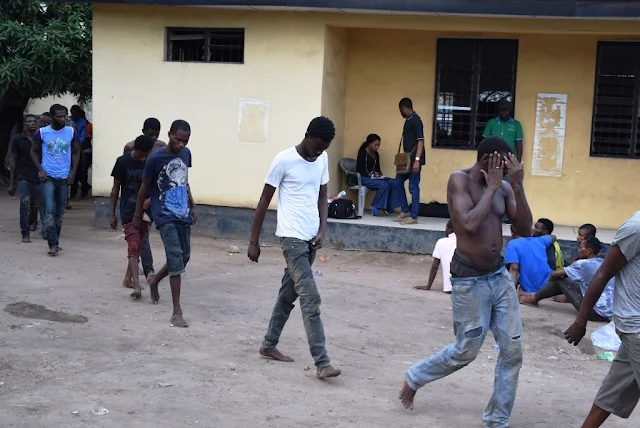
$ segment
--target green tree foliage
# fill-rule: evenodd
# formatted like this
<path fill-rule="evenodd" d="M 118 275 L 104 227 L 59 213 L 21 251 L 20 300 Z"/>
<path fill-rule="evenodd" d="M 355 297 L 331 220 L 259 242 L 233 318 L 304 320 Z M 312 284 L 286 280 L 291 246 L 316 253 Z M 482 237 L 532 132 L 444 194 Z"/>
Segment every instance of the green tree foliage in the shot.
<path fill-rule="evenodd" d="M 71 92 L 82 98 L 89 98 L 91 94 L 92 80 L 91 63 L 92 59 L 91 44 L 91 4 L 67 3 L 33 0 L 0 0 L 0 98 L 3 103 L 60 94 Z"/>
<path fill-rule="evenodd" d="M 30 0 L 0 0 L 0 156 L 4 156 L 8 150 L 11 131 L 15 124 L 22 122 L 22 114 L 30 99 L 71 92 L 83 100 L 90 98 L 92 89 L 92 45 L 91 4 Z M 0 177 L 9 173 L 4 168 L 0 168 Z"/>

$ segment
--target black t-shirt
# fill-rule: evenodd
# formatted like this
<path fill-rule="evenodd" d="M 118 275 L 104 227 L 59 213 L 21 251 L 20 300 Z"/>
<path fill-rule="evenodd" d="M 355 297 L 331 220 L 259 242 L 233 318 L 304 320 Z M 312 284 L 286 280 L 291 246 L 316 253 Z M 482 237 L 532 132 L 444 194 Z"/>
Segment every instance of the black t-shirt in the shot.
<path fill-rule="evenodd" d="M 357 172 L 361 174 L 361 176 L 366 177 L 371 177 L 372 174 L 377 172 L 378 174 L 382 175 L 379 158 L 379 154 L 376 152 L 374 156 L 369 155 L 366 150 L 366 147 L 364 147 L 359 150 L 356 165 Z"/>
<path fill-rule="evenodd" d="M 119 157 L 116 161 L 111 176 L 120 181 L 121 188 L 120 209 L 120 216 L 122 224 L 127 224 L 132 222 L 136 207 L 137 198 L 142 182 L 142 176 L 145 164 L 145 161 L 141 161 L 134 159 L 131 153 L 128 153 Z"/>
<path fill-rule="evenodd" d="M 11 151 L 12 154 L 18 156 L 16 167 L 16 180 L 24 180 L 37 183 L 40 182 L 37 168 L 33 162 L 31 156 L 31 152 L 32 142 L 24 132 L 16 136 L 12 142 Z"/>
<path fill-rule="evenodd" d="M 414 113 L 406 119 L 403 130 L 403 149 L 405 153 L 412 153 L 412 162 L 415 158 L 415 154 L 419 140 L 424 140 L 424 136 L 423 123 L 417 113 Z M 425 153 L 422 153 L 420 162 L 423 166 L 425 163 Z"/>

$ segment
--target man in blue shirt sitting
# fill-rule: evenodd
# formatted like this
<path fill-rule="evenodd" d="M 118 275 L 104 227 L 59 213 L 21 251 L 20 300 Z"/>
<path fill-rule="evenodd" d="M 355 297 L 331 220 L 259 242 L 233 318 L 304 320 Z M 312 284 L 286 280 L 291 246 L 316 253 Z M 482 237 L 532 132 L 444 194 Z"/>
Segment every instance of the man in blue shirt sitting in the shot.
<path fill-rule="evenodd" d="M 546 235 L 538 237 L 528 237 L 524 238 L 515 236 L 512 226 L 512 235 L 515 239 L 512 240 L 507 244 L 505 254 L 505 263 L 509 265 L 509 270 L 514 284 L 519 285 L 521 290 L 531 293 L 538 291 L 546 284 L 552 272 L 547 260 L 547 247 L 551 246 L 556 239 L 554 235 Z"/>
<path fill-rule="evenodd" d="M 520 303 L 536 306 L 540 300 L 563 294 L 579 312 L 586 289 L 604 261 L 598 255 L 601 245 L 600 241 L 593 235 L 581 241 L 578 253 L 578 260 L 563 269 L 553 272 L 549 283 L 536 293 L 521 294 Z M 614 278 L 611 278 L 590 314 L 588 320 L 606 322 L 613 316 L 613 304 Z"/>

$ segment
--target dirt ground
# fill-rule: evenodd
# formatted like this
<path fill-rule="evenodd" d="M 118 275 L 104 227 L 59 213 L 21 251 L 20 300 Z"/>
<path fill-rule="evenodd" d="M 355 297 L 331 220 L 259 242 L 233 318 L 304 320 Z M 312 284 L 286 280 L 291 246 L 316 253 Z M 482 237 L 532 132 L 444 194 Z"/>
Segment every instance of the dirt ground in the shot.
<path fill-rule="evenodd" d="M 5 280 L 0 287 L 0 315 L 0 427 L 14 427 L 300 427 L 477 427 L 491 392 L 496 355 L 492 338 L 487 340 L 477 360 L 468 367 L 419 391 L 414 412 L 403 410 L 396 396 L 405 371 L 412 363 L 436 352 L 453 339 L 449 297 L 442 292 L 440 280 L 431 292 L 412 291 L 411 286 L 425 283 L 430 257 L 322 250 L 327 262 L 315 266 L 325 276 L 317 277 L 323 300 L 323 314 L 329 354 L 344 375 L 328 382 L 315 379 L 299 309 L 295 309 L 282 337 L 280 348 L 296 359 L 294 363 L 278 363 L 259 358 L 257 354 L 279 286 L 284 261 L 277 246 L 264 248 L 260 264 L 250 264 L 245 255 L 247 243 L 193 237 L 192 258 L 183 282 L 182 302 L 189 329 L 170 328 L 170 294 L 167 282 L 162 282 L 160 305 L 151 305 L 146 287 L 143 300 L 133 301 L 121 284 L 127 256 L 122 232 L 92 229 L 92 201 L 77 203 L 66 215 L 61 242 L 64 252 L 54 259 L 46 256 L 46 242 L 36 238 L 32 244 L 19 244 L 18 201 L 0 194 L 0 273 Z M 563 340 L 561 332 L 576 316 L 571 306 L 550 302 L 537 309 L 524 307 L 525 361 L 520 377 L 520 387 L 512 419 L 512 427 L 579 427 L 610 364 L 596 359 L 595 350 L 587 338 L 577 349 Z M 628 421 L 612 417 L 605 427 L 640 427 L 640 410 Z M 156 232 L 151 237 L 157 269 L 164 258 L 160 238 Z M 228 255 L 228 246 L 239 245 L 242 254 Z M 96 417 L 91 409 L 108 408 L 108 414 Z"/>

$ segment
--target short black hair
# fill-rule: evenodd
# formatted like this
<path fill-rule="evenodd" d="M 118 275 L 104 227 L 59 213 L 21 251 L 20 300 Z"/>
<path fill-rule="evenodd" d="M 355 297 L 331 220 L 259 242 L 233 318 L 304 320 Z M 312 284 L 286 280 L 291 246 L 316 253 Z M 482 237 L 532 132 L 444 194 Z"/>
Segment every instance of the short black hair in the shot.
<path fill-rule="evenodd" d="M 411 99 L 404 97 L 406 98 L 402 98 L 399 103 L 399 107 L 405 107 L 411 109 L 413 109 L 413 104 Z"/>
<path fill-rule="evenodd" d="M 544 225 L 547 230 L 549 234 L 553 234 L 552 233 L 554 229 L 554 223 L 550 220 L 546 218 L 541 218 L 536 221 Z"/>
<path fill-rule="evenodd" d="M 446 228 L 452 230 L 452 231 L 454 230 L 453 227 L 452 220 L 448 220 L 447 225 L 446 223 Z"/>
<path fill-rule="evenodd" d="M 78 105 L 73 105 L 70 110 L 73 111 L 78 111 L 82 110 L 80 106 Z"/>
<path fill-rule="evenodd" d="M 592 224 L 588 223 L 581 226 L 580 226 L 579 230 L 584 230 L 582 231 L 588 232 L 589 235 L 595 237 L 597 232 L 597 230 L 595 226 Z"/>
<path fill-rule="evenodd" d="M 149 118 L 144 121 L 143 127 L 143 131 L 146 130 L 156 130 L 160 131 L 161 127 L 160 122 L 158 119 L 154 118 Z"/>
<path fill-rule="evenodd" d="M 324 116 L 320 116 L 315 118 L 310 122 L 306 133 L 308 137 L 314 138 L 318 138 L 328 143 L 334 139 L 336 132 L 335 127 L 332 121 L 328 118 Z"/>
<path fill-rule="evenodd" d="M 134 149 L 143 153 L 148 153 L 152 151 L 155 141 L 150 137 L 145 135 L 141 135 L 137 137 L 134 143 Z"/>
<path fill-rule="evenodd" d="M 45 112 L 40 116 L 50 117 L 51 115 L 51 113 L 49 112 Z"/>
<path fill-rule="evenodd" d="M 512 150 L 508 143 L 502 138 L 498 136 L 491 136 L 482 140 L 477 149 L 477 161 L 480 161 L 484 155 L 488 155 L 497 152 L 500 154 L 508 153 L 512 153 Z"/>
<path fill-rule="evenodd" d="M 33 119 L 37 120 L 38 119 L 36 115 L 31 114 L 27 114 L 25 115 L 23 120 L 26 121 L 28 119 Z"/>
<path fill-rule="evenodd" d="M 54 116 L 55 112 L 64 110 L 66 112 L 68 111 L 66 107 L 60 104 L 53 104 L 50 108 L 49 113 Z"/>
<path fill-rule="evenodd" d="M 586 248 L 589 248 L 593 250 L 593 253 L 597 255 L 599 252 L 601 247 L 601 243 L 599 239 L 594 236 L 589 236 L 587 239 L 583 240 L 583 242 Z"/>
<path fill-rule="evenodd" d="M 189 133 L 191 133 L 191 129 L 189 123 L 184 120 L 175 120 L 172 124 L 170 128 L 170 133 L 173 134 L 179 131 L 183 131 Z"/>

